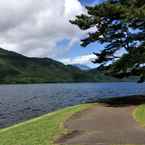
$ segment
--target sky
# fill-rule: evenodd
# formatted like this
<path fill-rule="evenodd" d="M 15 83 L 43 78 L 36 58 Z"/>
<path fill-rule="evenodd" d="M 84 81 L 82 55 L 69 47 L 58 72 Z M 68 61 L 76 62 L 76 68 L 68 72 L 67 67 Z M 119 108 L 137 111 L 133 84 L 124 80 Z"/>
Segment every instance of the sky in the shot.
<path fill-rule="evenodd" d="M 103 47 L 97 43 L 91 44 L 87 48 L 80 47 L 80 39 L 88 33 L 81 31 L 78 27 L 73 25 L 69 23 L 69 20 L 74 20 L 75 16 L 86 12 L 85 5 L 93 5 L 97 4 L 102 0 L 52 0 L 22 0 L 24 1 L 16 0 L 3 0 L 5 1 L 0 0 L 0 47 L 8 50 L 15 51 L 29 57 L 46 57 L 54 59 L 62 62 L 66 64 L 83 64 L 88 65 L 91 67 L 96 67 L 90 61 L 96 57 L 92 53 L 99 50 Z"/>

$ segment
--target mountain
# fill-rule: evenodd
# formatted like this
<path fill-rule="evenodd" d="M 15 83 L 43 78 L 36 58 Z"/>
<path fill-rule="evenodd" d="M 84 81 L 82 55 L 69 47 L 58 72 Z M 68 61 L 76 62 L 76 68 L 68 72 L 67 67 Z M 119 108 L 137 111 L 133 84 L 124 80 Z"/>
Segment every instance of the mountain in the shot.
<path fill-rule="evenodd" d="M 91 70 L 82 70 L 76 66 L 69 65 L 65 65 L 59 62 L 52 59 L 47 58 L 43 58 L 27 57 L 23 55 L 10 51 L 0 48 L 0 84 L 5 84 L 26 83 L 45 83 L 66 82 L 107 82 L 118 81 L 118 80 L 108 76 L 106 76 L 95 69 Z"/>
<path fill-rule="evenodd" d="M 92 75 L 81 70 L 74 66 L 69 65 L 65 65 L 61 63 L 51 59 L 47 58 L 33 58 L 27 57 L 17 53 L 5 50 L 1 48 L 0 49 L 0 82 L 1 84 L 8 83 L 39 83 L 58 82 L 79 82 L 94 81 L 94 79 Z"/>
<path fill-rule="evenodd" d="M 72 65 L 80 69 L 81 70 L 90 70 L 91 68 L 89 66 L 81 64 L 74 64 Z"/>

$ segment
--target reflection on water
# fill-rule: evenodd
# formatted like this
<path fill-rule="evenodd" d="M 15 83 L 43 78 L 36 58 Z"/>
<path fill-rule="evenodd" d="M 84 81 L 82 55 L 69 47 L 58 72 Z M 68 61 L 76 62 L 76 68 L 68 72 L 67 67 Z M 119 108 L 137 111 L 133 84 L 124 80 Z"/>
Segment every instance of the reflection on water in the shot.
<path fill-rule="evenodd" d="M 48 84 L 26 85 L 1 85 L 0 88 L 0 127 L 5 127 L 16 123 L 17 122 L 21 121 L 49 112 L 68 106 L 74 105 L 91 101 L 95 101 L 99 98 L 106 97 L 111 97 L 131 95 L 140 94 L 145 94 L 145 83 L 143 84 L 131 83 L 74 83 L 70 84 Z"/>

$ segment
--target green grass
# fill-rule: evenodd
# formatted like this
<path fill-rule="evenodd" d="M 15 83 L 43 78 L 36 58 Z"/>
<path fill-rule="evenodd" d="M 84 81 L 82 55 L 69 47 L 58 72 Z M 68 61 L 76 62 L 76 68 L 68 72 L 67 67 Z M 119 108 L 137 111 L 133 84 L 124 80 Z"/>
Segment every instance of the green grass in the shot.
<path fill-rule="evenodd" d="M 67 108 L 61 110 L 53 113 L 50 113 L 41 117 L 16 125 L 15 126 L 0 130 L 0 145 L 54 145 L 53 142 L 59 135 L 67 132 L 67 131 L 63 126 L 64 121 L 74 114 L 75 113 L 79 112 L 84 109 L 86 109 L 89 107 L 94 106 L 91 104 L 83 104 L 85 105 L 80 105 Z"/>
<path fill-rule="evenodd" d="M 144 127 L 145 127 L 145 103 L 144 105 L 140 105 L 140 106 L 136 108 L 133 114 L 135 119 Z"/>

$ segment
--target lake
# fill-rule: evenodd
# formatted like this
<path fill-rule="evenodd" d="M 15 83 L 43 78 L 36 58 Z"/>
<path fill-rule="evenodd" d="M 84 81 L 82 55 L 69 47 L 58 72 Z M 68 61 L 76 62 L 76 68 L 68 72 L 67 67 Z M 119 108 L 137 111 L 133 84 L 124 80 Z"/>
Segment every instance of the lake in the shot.
<path fill-rule="evenodd" d="M 49 112 L 68 106 L 76 105 L 77 104 L 84 103 L 92 101 L 96 102 L 98 98 L 102 98 L 126 96 L 131 95 L 145 94 L 145 83 L 141 84 L 133 83 L 72 83 L 66 84 L 68 83 L 64 84 L 46 84 L 24 85 L 0 85 L 0 128 L 6 127 L 14 124 L 40 115 Z"/>

